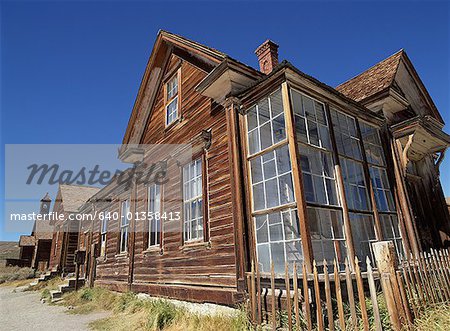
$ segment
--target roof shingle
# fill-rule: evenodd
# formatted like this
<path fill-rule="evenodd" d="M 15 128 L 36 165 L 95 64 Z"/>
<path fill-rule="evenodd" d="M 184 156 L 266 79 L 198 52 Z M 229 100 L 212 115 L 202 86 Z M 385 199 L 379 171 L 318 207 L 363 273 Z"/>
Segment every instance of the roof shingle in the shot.
<path fill-rule="evenodd" d="M 100 190 L 100 188 L 94 187 L 83 186 L 71 185 L 67 185 L 63 184 L 65 185 L 60 185 L 60 189 L 62 198 L 62 202 L 65 212 L 78 212 L 78 208 L 84 203 L 92 196 Z"/>
<path fill-rule="evenodd" d="M 401 50 L 382 61 L 360 74 L 336 87 L 337 90 L 348 97 L 356 101 L 360 101 L 369 97 L 390 87 L 394 80 L 400 60 L 404 53 L 403 48 Z"/>

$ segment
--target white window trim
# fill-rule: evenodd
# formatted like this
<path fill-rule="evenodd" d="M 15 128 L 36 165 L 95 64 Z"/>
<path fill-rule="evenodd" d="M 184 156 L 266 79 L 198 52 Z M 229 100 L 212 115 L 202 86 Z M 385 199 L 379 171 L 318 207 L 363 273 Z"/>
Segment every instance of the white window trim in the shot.
<path fill-rule="evenodd" d="M 165 84 L 164 92 L 165 110 L 165 126 L 168 127 L 175 123 L 176 121 L 179 117 L 180 113 L 179 109 L 180 103 L 179 94 L 180 90 L 179 86 L 180 82 L 180 69 L 178 69 Z M 169 98 L 168 95 L 173 89 L 170 91 L 168 90 L 168 86 L 175 78 L 177 81 L 177 92 Z M 176 107 L 172 112 L 168 113 L 169 109 L 169 107 L 174 101 L 176 105 Z M 176 116 L 172 118 L 172 119 L 169 123 L 169 116 L 174 115 L 172 114 L 176 114 Z"/>
<path fill-rule="evenodd" d="M 107 232 L 108 222 L 107 215 L 109 215 L 109 211 L 105 211 L 103 220 L 101 220 L 100 229 L 100 243 L 101 241 L 100 247 L 101 253 L 103 250 L 103 254 L 102 252 L 101 256 L 106 256 L 106 250 L 107 236 Z M 104 246 L 104 250 L 103 248 Z"/>
<path fill-rule="evenodd" d="M 149 218 L 148 239 L 148 248 L 160 247 L 162 242 L 161 238 L 162 226 L 161 222 L 162 220 L 161 215 L 162 201 L 161 190 L 161 186 L 154 183 L 148 186 L 148 190 L 147 209 Z M 154 188 L 156 193 L 156 187 L 159 191 L 159 210 L 151 210 L 151 202 L 150 204 L 151 196 L 151 188 Z M 157 237 L 155 234 L 155 241 L 156 242 L 152 243 L 151 236 L 152 232 L 152 228 L 156 223 L 157 219 L 155 218 L 159 216 L 159 231 L 156 231 Z M 159 212 L 158 216 L 155 214 Z M 154 199 L 155 202 L 156 195 Z M 153 202 L 154 206 L 156 204 Z M 151 212 L 151 217 L 149 216 Z"/>
<path fill-rule="evenodd" d="M 121 208 L 120 229 L 120 253 L 126 253 L 128 250 L 128 238 L 129 222 L 128 215 L 130 211 L 130 204 L 129 200 L 125 200 L 121 202 Z M 125 245 L 123 250 L 122 248 L 124 243 L 123 242 L 123 235 L 124 231 L 126 234 L 126 240 Z M 123 215 L 124 207 L 123 208 L 124 203 L 126 206 L 126 215 Z M 125 217 L 125 223 L 122 222 Z"/>
<path fill-rule="evenodd" d="M 203 210 L 202 211 L 202 216 L 199 218 L 192 219 L 189 214 L 189 219 L 185 218 L 187 217 L 184 212 L 186 206 L 190 206 L 191 203 L 197 201 L 202 203 L 202 210 L 204 202 L 203 195 L 203 166 L 202 158 L 198 158 L 183 166 L 183 222 L 183 241 L 187 243 L 201 241 L 204 239 L 205 231 L 204 223 L 204 219 Z M 201 182 L 201 189 L 196 196 L 185 199 L 185 188 L 186 184 L 199 179 Z M 186 167 L 191 167 L 193 164 L 195 168 L 197 162 L 199 162 L 201 166 L 200 170 L 200 174 L 195 177 L 186 180 L 184 175 Z M 201 221 L 202 227 L 202 235 L 197 237 L 193 238 L 190 230 L 191 228 L 191 223 Z M 186 238 L 186 233 L 188 234 Z"/>

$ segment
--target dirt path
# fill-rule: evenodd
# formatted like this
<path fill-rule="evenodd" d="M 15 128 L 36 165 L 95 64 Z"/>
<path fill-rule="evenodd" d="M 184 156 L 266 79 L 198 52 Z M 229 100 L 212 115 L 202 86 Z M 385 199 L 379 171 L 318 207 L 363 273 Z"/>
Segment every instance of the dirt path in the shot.
<path fill-rule="evenodd" d="M 53 306 L 46 304 L 40 303 L 40 294 L 35 292 L 14 292 L 14 288 L 8 287 L 0 287 L 0 329 L 5 331 L 40 330 L 52 331 L 67 330 L 71 330 L 75 331 L 82 330 L 89 330 L 88 324 L 92 321 L 105 317 L 109 313 L 94 313 L 83 315 L 68 314 L 66 308 L 61 306 Z"/>

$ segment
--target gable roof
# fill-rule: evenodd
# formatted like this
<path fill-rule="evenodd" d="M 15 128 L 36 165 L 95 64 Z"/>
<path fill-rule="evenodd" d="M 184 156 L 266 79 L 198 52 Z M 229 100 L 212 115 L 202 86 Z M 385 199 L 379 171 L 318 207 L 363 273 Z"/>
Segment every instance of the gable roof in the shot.
<path fill-rule="evenodd" d="M 376 64 L 367 70 L 347 81 L 337 86 L 335 89 L 355 101 L 362 102 L 370 97 L 389 89 L 393 84 L 401 62 L 405 65 L 409 73 L 423 94 L 425 100 L 434 116 L 439 122 L 444 123 L 443 119 L 421 79 L 411 61 L 404 50 L 400 48 L 400 50 L 382 61 Z"/>
<path fill-rule="evenodd" d="M 35 246 L 35 237 L 32 235 L 21 235 L 19 241 L 19 245 L 20 247 L 31 246 Z"/>
<path fill-rule="evenodd" d="M 404 50 L 402 49 L 360 74 L 345 82 L 336 87 L 336 90 L 356 101 L 360 101 L 367 98 L 388 88 L 392 85 L 401 59 L 404 54 Z"/>
<path fill-rule="evenodd" d="M 207 67 L 209 72 L 221 64 L 224 60 L 230 60 L 258 77 L 262 75 L 259 71 L 234 59 L 222 52 L 179 35 L 162 30 L 159 30 L 158 34 L 145 70 L 135 101 L 128 123 L 122 144 L 136 144 L 140 143 L 139 139 L 142 135 L 160 83 L 165 68 L 165 64 L 169 61 L 170 54 L 174 53 L 178 55 L 174 50 L 183 50 L 188 58 L 193 60 L 200 59 Z M 144 106 L 142 103 L 145 97 L 148 100 Z"/>
<path fill-rule="evenodd" d="M 71 185 L 62 184 L 59 188 L 61 195 L 62 202 L 64 209 L 64 211 L 69 212 L 78 212 L 79 207 L 84 203 L 92 196 L 100 190 L 100 188 L 94 187 L 85 186 Z"/>

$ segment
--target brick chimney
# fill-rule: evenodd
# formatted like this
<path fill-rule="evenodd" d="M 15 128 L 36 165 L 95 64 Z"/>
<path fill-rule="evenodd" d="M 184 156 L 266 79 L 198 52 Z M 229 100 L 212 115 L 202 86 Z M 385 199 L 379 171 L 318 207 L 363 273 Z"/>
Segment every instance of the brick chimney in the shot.
<path fill-rule="evenodd" d="M 267 40 L 255 50 L 255 54 L 257 55 L 260 67 L 260 71 L 265 74 L 269 74 L 278 64 L 278 45 L 271 40 Z"/>

